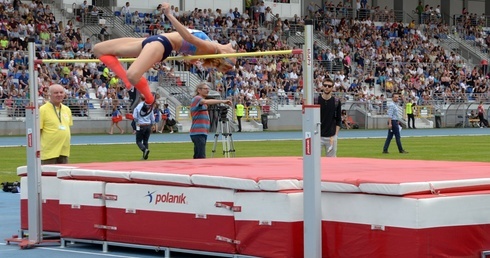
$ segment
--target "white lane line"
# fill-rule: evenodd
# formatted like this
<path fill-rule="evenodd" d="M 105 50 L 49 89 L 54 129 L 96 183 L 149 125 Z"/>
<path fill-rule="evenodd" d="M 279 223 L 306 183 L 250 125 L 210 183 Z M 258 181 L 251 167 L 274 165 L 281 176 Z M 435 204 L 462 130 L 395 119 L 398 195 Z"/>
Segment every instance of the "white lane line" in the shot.
<path fill-rule="evenodd" d="M 93 256 L 111 257 L 126 258 L 139 258 L 136 256 L 118 255 L 114 254 L 102 253 L 92 252 L 80 251 L 64 249 L 57 248 L 43 247 L 35 247 L 35 249 L 40 249 L 52 251 L 70 253 L 85 254 Z M 22 251 L 19 249 L 11 249 L 9 250 L 0 250 L 1 251 Z M 7 244 L 5 243 L 0 243 L 0 245 L 7 246 Z M 8 245 L 11 246 L 15 246 L 13 245 Z"/>
<path fill-rule="evenodd" d="M 54 251 L 72 253 L 85 254 L 92 255 L 108 257 L 130 258 L 139 258 L 136 256 L 131 256 L 121 255 L 102 253 L 92 252 L 80 251 L 64 249 L 57 248 L 43 247 L 38 247 L 36 248 L 42 249 Z"/>

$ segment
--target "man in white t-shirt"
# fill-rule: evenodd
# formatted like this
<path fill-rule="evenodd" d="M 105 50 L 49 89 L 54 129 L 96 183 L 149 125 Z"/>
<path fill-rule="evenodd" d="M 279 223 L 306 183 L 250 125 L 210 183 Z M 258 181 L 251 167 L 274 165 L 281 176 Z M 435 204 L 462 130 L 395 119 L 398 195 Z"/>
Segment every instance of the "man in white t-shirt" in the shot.
<path fill-rule="evenodd" d="M 131 15 L 130 4 L 131 3 L 127 2 L 126 3 L 122 8 L 121 13 L 126 16 L 127 15 Z"/>
<path fill-rule="evenodd" d="M 97 97 L 101 102 L 102 103 L 102 100 L 106 97 L 107 93 L 107 88 L 105 87 L 105 83 L 103 83 L 98 87 L 97 92 Z"/>

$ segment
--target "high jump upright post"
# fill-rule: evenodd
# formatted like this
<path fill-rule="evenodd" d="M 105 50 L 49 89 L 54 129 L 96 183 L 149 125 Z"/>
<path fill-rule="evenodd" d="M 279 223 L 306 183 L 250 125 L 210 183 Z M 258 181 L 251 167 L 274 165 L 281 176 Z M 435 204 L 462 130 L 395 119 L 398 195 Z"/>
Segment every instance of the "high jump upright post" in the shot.
<path fill-rule="evenodd" d="M 29 244 L 39 244 L 42 240 L 42 202 L 41 175 L 40 152 L 40 131 L 38 102 L 38 90 L 36 81 L 37 77 L 35 69 L 35 43 L 34 38 L 29 38 L 28 41 L 29 75 L 29 86 L 30 98 L 29 105 L 26 106 L 26 118 L 27 162 L 27 178 L 28 184 L 26 188 L 28 191 L 28 234 L 29 232 L 28 240 Z"/>
<path fill-rule="evenodd" d="M 303 90 L 304 102 L 302 110 L 303 116 L 302 124 L 303 144 L 303 186 L 304 206 L 303 210 L 304 224 L 304 257 L 313 258 L 322 258 L 322 245 L 321 234 L 322 230 L 321 217 L 321 184 L 320 161 L 321 154 L 320 137 L 320 109 L 319 105 L 314 105 L 313 97 L 315 88 L 313 82 L 313 27 L 312 20 L 305 20 L 304 36 L 305 42 L 303 52 Z"/>

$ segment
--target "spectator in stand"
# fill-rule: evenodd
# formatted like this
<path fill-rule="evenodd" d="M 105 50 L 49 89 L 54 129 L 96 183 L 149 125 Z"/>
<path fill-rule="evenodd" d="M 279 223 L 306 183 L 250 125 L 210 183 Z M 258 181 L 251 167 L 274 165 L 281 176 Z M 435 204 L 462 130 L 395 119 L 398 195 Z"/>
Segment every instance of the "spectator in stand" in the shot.
<path fill-rule="evenodd" d="M 107 96 L 107 89 L 105 85 L 107 84 L 103 83 L 102 84 L 98 86 L 96 95 L 99 100 L 100 100 L 101 106 L 103 101 Z"/>
<path fill-rule="evenodd" d="M 154 11 L 153 10 L 153 15 L 151 16 L 155 17 L 159 17 L 162 13 L 161 9 L 162 7 L 162 6 L 160 3 Z"/>
<path fill-rule="evenodd" d="M 175 17 L 180 17 L 181 13 L 179 11 L 179 7 L 175 7 L 172 13 Z"/>
<path fill-rule="evenodd" d="M 109 40 L 110 35 L 107 29 L 107 27 L 105 24 L 101 29 L 99 33 L 99 38 L 102 42 L 103 41 Z"/>
<path fill-rule="evenodd" d="M 7 50 L 9 46 L 9 41 L 7 36 L 3 36 L 1 40 L 0 41 L 0 46 L 1 50 Z"/>
<path fill-rule="evenodd" d="M 247 8 L 241 16 L 241 19 L 242 17 L 244 22 L 251 18 L 249 14 L 249 10 Z"/>
<path fill-rule="evenodd" d="M 87 12 L 88 10 L 88 6 L 87 1 L 83 1 L 82 5 L 81 3 L 79 7 L 80 11 L 80 14 L 83 14 Z"/>
<path fill-rule="evenodd" d="M 227 12 L 226 17 L 232 19 L 230 20 L 235 20 L 235 18 L 236 18 L 234 14 L 233 9 L 230 8 L 228 14 Z"/>
<path fill-rule="evenodd" d="M 28 79 L 29 79 L 28 75 L 27 75 L 25 70 L 22 70 L 21 74 L 18 79 L 19 84 L 19 88 L 23 90 L 28 90 L 28 85 L 29 83 Z"/>
<path fill-rule="evenodd" d="M 486 59 L 482 59 L 481 64 L 481 68 L 483 76 L 484 75 L 486 75 L 488 71 L 488 60 Z"/>
<path fill-rule="evenodd" d="M 125 17 L 125 21 L 127 24 L 131 23 L 131 19 L 132 15 L 130 7 L 130 3 L 128 2 L 126 2 L 124 6 L 123 6 L 121 10 L 121 14 Z"/>
<path fill-rule="evenodd" d="M 239 12 L 237 7 L 236 6 L 233 12 L 233 16 L 234 14 L 235 19 L 237 19 L 241 18 L 241 16 L 240 12 Z"/>

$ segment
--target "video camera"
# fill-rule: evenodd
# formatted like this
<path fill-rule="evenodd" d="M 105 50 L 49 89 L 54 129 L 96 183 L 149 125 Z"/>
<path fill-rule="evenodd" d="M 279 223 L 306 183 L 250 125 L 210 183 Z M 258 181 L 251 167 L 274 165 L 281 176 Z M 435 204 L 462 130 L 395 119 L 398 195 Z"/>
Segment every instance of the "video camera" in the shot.
<path fill-rule="evenodd" d="M 217 107 L 219 112 L 219 116 L 222 121 L 225 121 L 227 119 L 227 115 L 228 113 L 229 107 L 228 105 L 220 104 Z"/>

